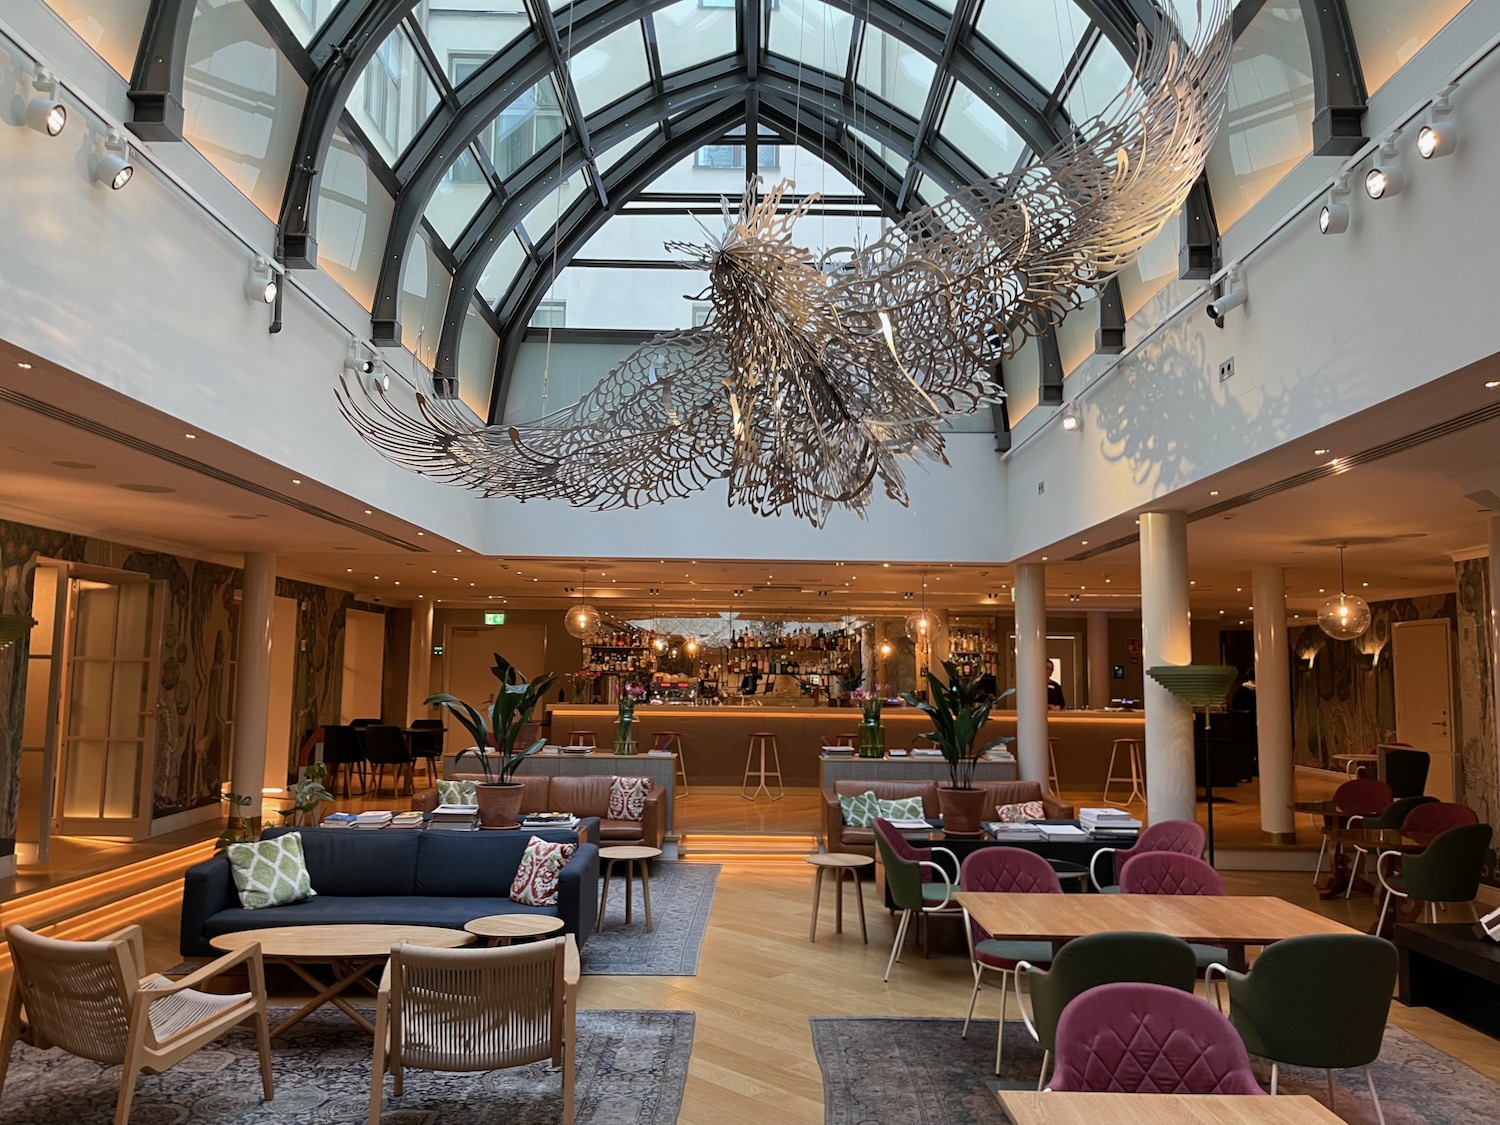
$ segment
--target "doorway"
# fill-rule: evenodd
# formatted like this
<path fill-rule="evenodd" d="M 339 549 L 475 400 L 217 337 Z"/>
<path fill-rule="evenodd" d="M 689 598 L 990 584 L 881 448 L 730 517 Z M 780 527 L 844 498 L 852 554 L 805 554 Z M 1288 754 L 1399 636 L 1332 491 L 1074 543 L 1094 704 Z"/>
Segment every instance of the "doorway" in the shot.
<path fill-rule="evenodd" d="M 529 680 L 543 673 L 546 665 L 546 627 L 540 625 L 470 626 L 449 626 L 445 630 L 443 662 L 443 691 L 480 708 L 493 699 L 498 682 L 490 671 L 494 664 L 493 654 L 498 653 L 517 668 L 521 676 Z"/>
<path fill-rule="evenodd" d="M 1445 618 L 1393 623 L 1391 631 L 1397 741 L 1428 752 L 1431 756 L 1425 793 L 1444 801 L 1453 801 L 1458 788 L 1455 772 L 1451 713 L 1453 704 L 1451 623 Z"/>
<path fill-rule="evenodd" d="M 343 643 L 341 711 L 340 722 L 346 724 L 357 718 L 382 718 L 385 633 L 384 614 L 351 609 L 346 612 Z"/>

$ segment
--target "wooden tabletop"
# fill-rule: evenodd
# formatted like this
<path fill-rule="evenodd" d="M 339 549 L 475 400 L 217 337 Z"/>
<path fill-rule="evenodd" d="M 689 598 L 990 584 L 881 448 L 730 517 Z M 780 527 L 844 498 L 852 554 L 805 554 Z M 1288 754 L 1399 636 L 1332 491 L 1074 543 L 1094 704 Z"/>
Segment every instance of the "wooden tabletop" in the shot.
<path fill-rule="evenodd" d="M 818 866 L 833 868 L 856 868 L 874 864 L 873 857 L 848 853 L 816 853 L 804 857 L 806 862 Z"/>
<path fill-rule="evenodd" d="M 662 850 L 654 847 L 635 845 L 602 846 L 598 851 L 601 859 L 630 861 L 654 859 L 662 855 Z"/>
<path fill-rule="evenodd" d="M 524 913 L 485 916 L 473 919 L 465 924 L 465 929 L 468 933 L 483 937 L 506 938 L 542 936 L 563 929 L 564 922 L 556 916 Z"/>
<path fill-rule="evenodd" d="M 1331 1123 L 1337 1125 L 1343 1121 L 1314 1097 L 1303 1095 L 1254 1096 L 1250 1095 L 1200 1095 L 1000 1091 L 997 1096 L 1013 1125 L 1098 1125 L 1103 1121 L 1115 1125 L 1159 1125 L 1164 1121 L 1202 1125 L 1301 1125 L 1305 1123 Z"/>
<path fill-rule="evenodd" d="M 978 924 L 998 940 L 1068 940 L 1090 934 L 1117 931 L 1148 931 L 1164 933 L 1194 942 L 1246 945 L 1263 945 L 1294 936 L 1361 932 L 1316 913 L 1276 897 L 1230 896 L 1002 894 L 961 891 L 954 896 Z"/>
<path fill-rule="evenodd" d="M 388 954 L 392 945 L 402 942 L 439 948 L 455 948 L 472 944 L 475 936 L 462 930 L 435 927 L 369 924 L 326 924 L 275 927 L 234 932 L 211 938 L 211 944 L 217 949 L 235 951 L 258 941 L 265 956 L 315 961 L 376 956 Z"/>

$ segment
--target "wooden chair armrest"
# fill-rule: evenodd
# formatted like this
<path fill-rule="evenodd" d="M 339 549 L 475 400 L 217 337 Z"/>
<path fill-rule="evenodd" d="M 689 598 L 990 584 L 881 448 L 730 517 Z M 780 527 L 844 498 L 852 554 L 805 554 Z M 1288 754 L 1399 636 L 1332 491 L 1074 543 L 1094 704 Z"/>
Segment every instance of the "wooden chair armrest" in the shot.
<path fill-rule="evenodd" d="M 133 924 L 98 939 L 107 942 L 123 941 L 130 947 L 138 973 L 146 974 L 146 967 L 143 931 L 139 925 Z"/>
<path fill-rule="evenodd" d="M 228 970 L 242 963 L 250 962 L 258 966 L 262 957 L 260 944 L 256 942 L 222 956 L 167 986 L 142 990 L 142 994 L 149 996 L 147 1003 L 153 1003 L 160 999 L 197 986 L 223 974 Z"/>
<path fill-rule="evenodd" d="M 574 935 L 570 933 L 566 935 L 564 951 L 564 984 L 571 988 L 576 988 L 580 982 L 581 974 L 581 965 L 579 953 Z"/>

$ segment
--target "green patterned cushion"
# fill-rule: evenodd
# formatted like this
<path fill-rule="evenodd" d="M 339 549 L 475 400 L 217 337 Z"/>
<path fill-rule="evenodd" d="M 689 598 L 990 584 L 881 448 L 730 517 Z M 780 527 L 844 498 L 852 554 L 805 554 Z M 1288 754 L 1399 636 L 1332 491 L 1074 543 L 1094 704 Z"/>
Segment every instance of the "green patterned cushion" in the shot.
<path fill-rule="evenodd" d="M 878 816 L 888 820 L 916 820 L 925 819 L 922 797 L 913 796 L 908 798 L 893 800 L 877 800 Z"/>
<path fill-rule="evenodd" d="M 437 780 L 436 785 L 440 804 L 472 805 L 477 803 L 477 792 L 476 783 L 471 780 Z"/>
<path fill-rule="evenodd" d="M 872 789 L 853 797 L 838 795 L 842 810 L 844 824 L 851 827 L 866 828 L 873 828 L 875 817 L 879 815 L 878 801 Z"/>
<path fill-rule="evenodd" d="M 315 895 L 305 863 L 300 833 L 289 833 L 252 844 L 231 844 L 225 849 L 239 893 L 242 908 L 251 910 L 297 902 Z"/>

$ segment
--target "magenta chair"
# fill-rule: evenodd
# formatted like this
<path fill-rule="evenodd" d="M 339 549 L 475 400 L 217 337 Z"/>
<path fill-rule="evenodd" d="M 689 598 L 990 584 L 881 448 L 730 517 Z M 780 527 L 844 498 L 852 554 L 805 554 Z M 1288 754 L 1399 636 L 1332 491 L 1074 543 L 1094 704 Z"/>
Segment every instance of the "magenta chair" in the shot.
<path fill-rule="evenodd" d="M 998 846 L 979 849 L 965 858 L 960 869 L 960 890 L 994 893 L 1063 893 L 1057 874 L 1045 858 L 1024 849 Z M 965 908 L 964 914 L 973 978 L 972 997 L 961 1036 L 966 1038 L 981 986 L 984 971 L 999 973 L 1002 1000 L 995 1070 L 999 1074 L 1003 1055 L 1004 1024 L 1007 1012 L 1008 985 L 1019 961 L 1025 961 L 1035 967 L 1044 968 L 1051 965 L 1052 947 L 1050 942 L 996 940 L 974 921 Z"/>
<path fill-rule="evenodd" d="M 1386 782 L 1371 778 L 1357 778 L 1341 784 L 1335 791 L 1333 799 L 1344 819 L 1351 817 L 1371 818 L 1379 815 L 1392 804 L 1392 790 Z M 1313 879 L 1314 885 L 1318 883 L 1328 847 L 1328 835 L 1324 833 Z"/>
<path fill-rule="evenodd" d="M 1169 820 L 1152 824 L 1141 833 L 1135 844 L 1126 849 L 1101 848 L 1094 852 L 1089 864 L 1089 876 L 1097 892 L 1104 893 L 1120 893 L 1119 885 L 1103 885 L 1097 875 L 1097 863 L 1102 856 L 1108 854 L 1114 856 L 1113 863 L 1117 878 L 1121 866 L 1134 856 L 1154 851 L 1175 852 L 1201 858 L 1207 837 L 1203 828 L 1194 821 Z"/>
<path fill-rule="evenodd" d="M 1239 1032 L 1210 1003 L 1190 993 L 1164 985 L 1134 982 L 1105 984 L 1082 993 L 1063 1010 L 1056 1032 L 1056 1069 L 1049 1089 L 1056 1091 L 1179 1094 L 1263 1095 Z"/>
<path fill-rule="evenodd" d="M 1172 852 L 1152 852 L 1130 858 L 1120 870 L 1121 888 L 1125 894 L 1202 895 L 1225 896 L 1227 892 L 1221 876 L 1212 866 L 1198 857 Z M 1209 965 L 1226 961 L 1229 955 L 1227 950 L 1221 947 L 1190 943 L 1199 969 L 1206 969 Z"/>
<path fill-rule="evenodd" d="M 1429 845 L 1436 837 L 1449 829 L 1479 823 L 1476 811 L 1464 804 L 1449 802 L 1428 802 L 1413 808 L 1401 825 L 1401 832 L 1423 846 Z"/>

